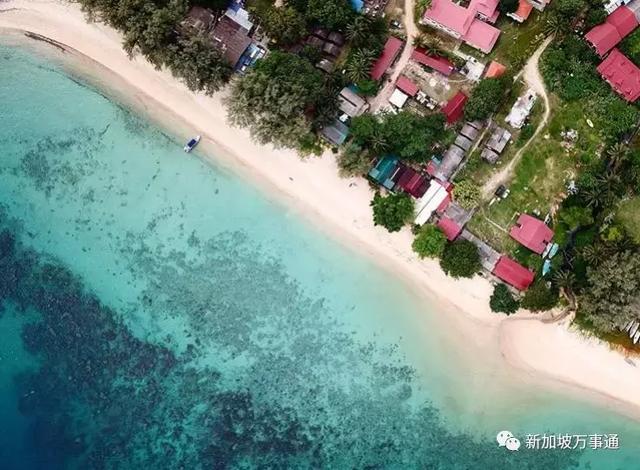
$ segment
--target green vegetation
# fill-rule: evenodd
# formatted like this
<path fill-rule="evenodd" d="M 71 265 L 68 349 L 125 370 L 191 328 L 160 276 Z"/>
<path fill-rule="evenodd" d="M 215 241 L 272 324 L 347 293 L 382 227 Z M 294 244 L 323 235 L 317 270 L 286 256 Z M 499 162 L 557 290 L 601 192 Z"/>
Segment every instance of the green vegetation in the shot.
<path fill-rule="evenodd" d="M 340 175 L 343 177 L 360 176 L 368 172 L 371 166 L 371 155 L 355 143 L 350 143 L 344 147 L 343 151 L 338 155 L 337 160 Z"/>
<path fill-rule="evenodd" d="M 619 204 L 616 216 L 616 220 L 636 243 L 640 244 L 640 197 L 636 196 L 627 200 L 623 201 Z"/>
<path fill-rule="evenodd" d="M 409 111 L 402 111 L 396 114 L 389 113 L 381 116 L 376 116 L 366 113 L 353 119 L 351 125 L 351 134 L 355 142 L 375 155 L 384 152 L 388 152 L 408 160 L 421 162 L 428 160 L 431 151 L 435 145 L 445 137 L 444 119 L 441 114 L 434 114 L 425 116 Z"/>
<path fill-rule="evenodd" d="M 352 22 L 356 14 L 347 1 L 343 0 L 288 0 L 287 5 L 292 7 L 301 13 L 309 24 L 316 24 L 327 28 L 334 31 L 343 30 Z"/>
<path fill-rule="evenodd" d="M 422 258 L 437 258 L 441 256 L 447 244 L 447 239 L 443 232 L 437 227 L 431 224 L 427 224 L 420 228 L 412 244 L 413 251 L 417 253 Z"/>
<path fill-rule="evenodd" d="M 464 179 L 456 183 L 453 192 L 454 197 L 457 203 L 462 207 L 466 209 L 473 209 L 479 204 L 481 197 L 480 190 L 477 184 L 472 181 Z"/>
<path fill-rule="evenodd" d="M 284 46 L 294 44 L 307 35 L 307 28 L 305 19 L 298 11 L 290 7 L 270 7 L 262 17 L 262 26 L 270 39 L 280 45 Z"/>
<path fill-rule="evenodd" d="M 598 331 L 610 333 L 622 328 L 633 319 L 638 319 L 638 303 L 640 299 L 640 257 L 636 252 L 628 250 L 615 253 L 600 260 L 588 270 L 588 287 L 581 299 L 581 313 L 587 321 L 591 323 Z"/>
<path fill-rule="evenodd" d="M 467 240 L 459 239 L 454 242 L 447 244 L 442 254 L 440 261 L 440 265 L 444 272 L 450 276 L 456 278 L 471 278 L 481 270 L 480 258 L 477 247 L 471 242 Z"/>
<path fill-rule="evenodd" d="M 493 312 L 500 313 L 505 313 L 508 315 L 516 312 L 519 307 L 519 303 L 513 296 L 507 286 L 501 283 L 496 285 L 490 299 L 490 307 Z"/>
<path fill-rule="evenodd" d="M 142 0 L 135 2 L 123 0 L 79 0 L 83 10 L 93 19 L 99 19 L 123 33 L 123 47 L 130 56 L 141 52 L 156 68 L 167 67 L 177 77 L 182 78 L 187 86 L 193 91 L 203 91 L 210 94 L 220 89 L 230 77 L 231 69 L 224 61 L 218 51 L 208 46 L 206 38 L 200 36 L 196 33 L 176 35 L 177 30 L 187 11 L 187 3 L 180 1 L 161 1 Z M 213 1 L 212 6 L 218 6 Z"/>
<path fill-rule="evenodd" d="M 331 100 L 337 108 L 336 95 L 327 89 L 324 76 L 307 61 L 294 54 L 274 51 L 264 59 L 258 62 L 254 68 L 238 80 L 234 81 L 228 105 L 229 120 L 235 125 L 249 128 L 253 137 L 261 143 L 271 143 L 277 146 L 296 147 L 300 148 L 305 139 L 311 134 L 311 121 L 306 113 L 309 109 L 319 105 L 321 101 Z"/>
<path fill-rule="evenodd" d="M 412 198 L 404 193 L 390 194 L 386 196 L 382 196 L 377 192 L 371 202 L 373 210 L 373 216 L 374 224 L 383 226 L 390 232 L 397 232 L 413 218 L 414 214 L 414 202 Z"/>
<path fill-rule="evenodd" d="M 482 120 L 487 118 L 497 109 L 503 98 L 508 86 L 509 80 L 508 76 L 504 76 L 499 78 L 486 78 L 482 80 L 473 91 L 469 100 L 465 108 L 465 118 L 468 120 Z"/>
<path fill-rule="evenodd" d="M 554 307 L 557 303 L 558 299 L 558 295 L 556 290 L 548 286 L 547 285 L 546 281 L 538 279 L 533 285 L 529 287 L 524 296 L 521 303 L 522 307 L 533 312 L 545 311 Z"/>
<path fill-rule="evenodd" d="M 517 0 L 500 0 L 498 7 L 500 12 L 504 14 L 513 13 L 518 9 L 519 1 Z"/>

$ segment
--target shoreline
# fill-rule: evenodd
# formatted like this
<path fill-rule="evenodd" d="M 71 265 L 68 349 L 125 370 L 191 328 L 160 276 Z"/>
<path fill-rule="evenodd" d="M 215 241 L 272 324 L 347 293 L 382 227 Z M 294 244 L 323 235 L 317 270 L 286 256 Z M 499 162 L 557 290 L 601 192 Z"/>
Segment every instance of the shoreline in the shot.
<path fill-rule="evenodd" d="M 566 324 L 544 324 L 532 317 L 521 314 L 510 318 L 490 312 L 488 304 L 492 284 L 480 277 L 457 281 L 445 276 L 435 261 L 420 261 L 411 250 L 411 233 L 407 228 L 395 235 L 373 225 L 369 204 L 373 192 L 363 178 L 340 179 L 334 157 L 328 151 L 321 157 L 302 159 L 293 151 L 261 146 L 251 141 L 247 131 L 228 126 L 221 102 L 222 92 L 210 97 L 192 94 L 166 71 L 157 71 L 140 56 L 130 60 L 122 49 L 119 34 L 102 24 L 88 24 L 78 7 L 49 0 L 34 1 L 10 0 L 0 10 L 0 29 L 32 33 L 49 44 L 42 47 L 62 47 L 82 63 L 78 73 L 104 85 L 106 92 L 176 135 L 185 137 L 195 129 L 204 136 L 199 155 L 249 179 L 269 196 L 285 202 L 288 207 L 326 234 L 371 259 L 376 264 L 398 276 L 410 289 L 434 307 L 439 322 L 455 328 L 451 333 L 463 347 L 497 356 L 491 359 L 499 366 L 507 366 L 506 375 L 518 376 L 522 380 L 580 398 L 635 419 L 640 419 L 640 368 L 627 363 L 623 355 L 608 348 L 605 343 L 584 337 L 570 330 Z M 114 85 L 114 76 L 123 89 Z"/>

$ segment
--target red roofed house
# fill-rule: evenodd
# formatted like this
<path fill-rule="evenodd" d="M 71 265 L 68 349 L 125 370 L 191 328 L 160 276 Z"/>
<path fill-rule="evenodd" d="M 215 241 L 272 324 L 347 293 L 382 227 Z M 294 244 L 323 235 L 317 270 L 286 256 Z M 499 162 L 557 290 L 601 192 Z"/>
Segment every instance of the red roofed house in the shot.
<path fill-rule="evenodd" d="M 403 172 L 396 184 L 396 188 L 400 188 L 409 194 L 416 198 L 421 198 L 425 193 L 429 185 L 429 180 L 410 167 L 405 167 Z"/>
<path fill-rule="evenodd" d="M 497 78 L 503 75 L 507 67 L 496 61 L 492 61 L 487 68 L 485 74 L 485 78 Z"/>
<path fill-rule="evenodd" d="M 515 226 L 510 229 L 510 236 L 521 244 L 537 254 L 542 254 L 553 236 L 553 231 L 542 221 L 536 218 L 526 214 L 521 214 L 517 221 Z"/>
<path fill-rule="evenodd" d="M 534 273 L 518 263 L 503 255 L 500 257 L 493 270 L 493 274 L 505 282 L 520 290 L 524 290 L 528 288 L 533 281 L 535 276 Z"/>
<path fill-rule="evenodd" d="M 500 30 L 489 24 L 495 22 L 499 14 L 498 9 L 499 0 L 471 0 L 467 9 L 449 0 L 433 0 L 430 7 L 425 13 L 421 22 L 441 30 L 457 39 L 461 39 L 471 46 L 485 53 L 491 52 L 500 34 Z"/>
<path fill-rule="evenodd" d="M 447 217 L 443 217 L 438 221 L 437 225 L 442 231 L 450 242 L 456 239 L 463 229 L 463 227 L 459 225 L 455 221 Z"/>
<path fill-rule="evenodd" d="M 628 35 L 635 30 L 640 23 L 633 10 L 628 7 L 623 5 L 618 8 L 608 16 L 605 22 L 592 28 L 584 37 L 591 45 L 599 56 L 602 57 L 624 39 Z"/>
<path fill-rule="evenodd" d="M 598 72 L 600 73 L 604 80 L 608 82 L 610 86 L 628 102 L 635 102 L 640 96 L 640 69 L 616 48 L 612 50 L 605 60 L 597 67 Z"/>
<path fill-rule="evenodd" d="M 418 87 L 415 83 L 405 76 L 401 75 L 396 82 L 396 87 L 408 95 L 412 97 L 416 95 L 419 91 Z"/>
<path fill-rule="evenodd" d="M 449 100 L 441 110 L 445 117 L 448 124 L 452 124 L 461 118 L 463 114 L 464 108 L 468 98 L 465 94 L 460 91 L 453 97 Z"/>
<path fill-rule="evenodd" d="M 533 9 L 533 5 L 526 0 L 519 0 L 518 9 L 514 12 L 506 14 L 519 23 L 523 23 L 530 15 Z"/>
<path fill-rule="evenodd" d="M 436 71 L 448 77 L 454 70 L 454 66 L 449 60 L 445 58 L 440 56 L 436 57 L 426 54 L 423 50 L 419 49 L 415 49 L 411 56 L 411 59 Z"/>
<path fill-rule="evenodd" d="M 404 44 L 404 41 L 394 37 L 390 36 L 385 44 L 384 48 L 380 56 L 374 64 L 372 69 L 370 75 L 373 80 L 379 81 L 396 59 Z"/>

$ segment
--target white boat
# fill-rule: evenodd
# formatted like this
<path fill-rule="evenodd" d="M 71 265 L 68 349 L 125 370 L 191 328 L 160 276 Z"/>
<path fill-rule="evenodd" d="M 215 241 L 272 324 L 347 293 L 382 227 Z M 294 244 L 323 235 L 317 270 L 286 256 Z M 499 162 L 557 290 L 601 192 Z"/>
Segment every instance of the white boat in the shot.
<path fill-rule="evenodd" d="M 199 142 L 202 136 L 198 135 L 197 136 L 188 141 L 186 145 L 184 147 L 184 151 L 188 153 L 189 152 L 190 152 L 196 147 Z"/>
<path fill-rule="evenodd" d="M 634 335 L 633 340 L 633 341 L 634 346 L 640 339 L 640 331 L 639 331 Z"/>
<path fill-rule="evenodd" d="M 632 337 L 636 334 L 640 325 L 640 323 L 636 322 L 635 322 L 631 329 L 630 328 L 629 336 Z"/>
<path fill-rule="evenodd" d="M 634 325 L 635 321 L 636 320 L 632 320 L 625 326 L 624 331 L 629 332 L 633 325 Z"/>

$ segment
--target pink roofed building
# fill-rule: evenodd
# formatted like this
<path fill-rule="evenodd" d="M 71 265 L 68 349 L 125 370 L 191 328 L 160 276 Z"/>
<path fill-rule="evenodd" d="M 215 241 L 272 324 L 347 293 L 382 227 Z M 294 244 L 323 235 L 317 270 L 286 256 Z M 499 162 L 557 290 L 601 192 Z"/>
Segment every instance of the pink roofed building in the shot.
<path fill-rule="evenodd" d="M 391 66 L 404 46 L 405 42 L 390 35 L 381 54 L 372 67 L 370 74 L 371 78 L 376 81 L 380 80 Z"/>
<path fill-rule="evenodd" d="M 396 82 L 396 87 L 405 93 L 409 96 L 414 97 L 418 93 L 419 89 L 417 85 L 414 82 L 404 75 L 401 75 Z"/>
<path fill-rule="evenodd" d="M 640 69 L 616 48 L 614 48 L 604 61 L 597 67 L 597 70 L 605 81 L 620 95 L 628 102 L 635 102 L 640 96 Z"/>
<path fill-rule="evenodd" d="M 535 276 L 533 272 L 506 256 L 501 256 L 492 273 L 503 281 L 520 290 L 525 290 L 530 286 L 533 281 Z"/>
<path fill-rule="evenodd" d="M 434 56 L 426 54 L 424 50 L 420 49 L 415 49 L 411 55 L 411 59 L 436 71 L 446 76 L 452 75 L 455 67 L 448 59 L 438 56 Z"/>
<path fill-rule="evenodd" d="M 439 29 L 456 38 L 462 40 L 471 46 L 485 53 L 491 52 L 500 34 L 500 30 L 489 24 L 495 22 L 499 14 L 497 9 L 499 0 L 472 0 L 467 9 L 448 0 L 433 0 L 431 6 L 425 13 L 421 22 Z"/>
<path fill-rule="evenodd" d="M 602 57 L 621 42 L 627 36 L 637 28 L 640 23 L 636 14 L 630 7 L 622 5 L 608 16 L 605 22 L 594 27 L 585 35 L 585 39 L 589 42 L 599 56 Z"/>
<path fill-rule="evenodd" d="M 553 237 L 553 232 L 543 221 L 531 216 L 527 214 L 521 214 L 517 221 L 515 226 L 510 229 L 510 236 L 521 244 L 537 254 L 542 254 L 546 247 Z"/>

